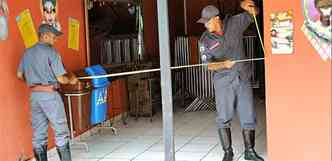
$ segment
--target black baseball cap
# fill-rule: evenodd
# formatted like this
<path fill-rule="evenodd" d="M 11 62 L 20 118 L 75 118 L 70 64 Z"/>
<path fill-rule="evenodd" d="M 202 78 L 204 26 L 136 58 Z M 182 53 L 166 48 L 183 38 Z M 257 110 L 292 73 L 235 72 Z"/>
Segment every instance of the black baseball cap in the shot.
<path fill-rule="evenodd" d="M 219 9 L 212 5 L 207 5 L 209 6 L 204 7 L 201 12 L 201 17 L 197 22 L 197 23 L 201 23 L 205 24 L 206 23 L 212 18 L 216 16 L 219 16 Z"/>
<path fill-rule="evenodd" d="M 42 33 L 51 32 L 57 36 L 60 36 L 64 34 L 62 32 L 58 30 L 54 27 L 52 25 L 46 24 L 41 24 L 39 27 L 38 33 L 40 34 Z"/>

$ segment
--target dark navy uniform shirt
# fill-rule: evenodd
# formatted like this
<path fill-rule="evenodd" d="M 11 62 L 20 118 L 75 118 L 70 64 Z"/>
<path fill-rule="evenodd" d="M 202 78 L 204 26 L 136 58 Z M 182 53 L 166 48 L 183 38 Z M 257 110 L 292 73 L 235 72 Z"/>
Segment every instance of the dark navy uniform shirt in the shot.
<path fill-rule="evenodd" d="M 234 16 L 228 16 L 223 20 L 224 26 L 223 30 L 224 34 L 223 36 L 218 35 L 211 33 L 207 31 L 203 33 L 199 41 L 199 45 L 201 56 L 203 63 L 227 60 L 237 60 L 246 59 L 246 58 L 243 46 L 243 33 L 247 28 L 253 21 L 252 17 L 249 13 L 245 12 Z M 250 67 L 249 63 L 236 63 L 232 69 L 222 69 L 214 72 L 214 79 L 219 79 L 227 75 L 240 75 L 241 79 L 249 80 L 250 76 Z"/>
<path fill-rule="evenodd" d="M 46 44 L 42 43 L 37 43 L 37 44 L 30 48 L 25 51 L 18 68 L 18 71 L 23 73 L 26 81 L 29 86 L 38 85 L 44 85 L 57 84 L 57 80 L 56 77 L 61 75 L 66 74 L 63 64 L 61 60 L 61 56 L 58 53 L 54 48 Z"/>

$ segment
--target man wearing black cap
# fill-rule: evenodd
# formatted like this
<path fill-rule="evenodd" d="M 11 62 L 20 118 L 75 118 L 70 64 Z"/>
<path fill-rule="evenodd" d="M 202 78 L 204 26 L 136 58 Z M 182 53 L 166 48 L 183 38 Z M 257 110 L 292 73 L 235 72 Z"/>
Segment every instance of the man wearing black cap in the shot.
<path fill-rule="evenodd" d="M 252 14 L 256 15 L 258 10 L 252 0 L 243 0 L 240 5 L 246 12 L 233 16 L 226 16 L 223 20 L 218 9 L 214 6 L 210 5 L 205 7 L 201 13 L 201 17 L 197 22 L 204 24 L 207 30 L 200 38 L 199 45 L 202 61 L 206 63 L 213 62 L 221 62 L 216 64 L 209 64 L 208 69 L 214 72 L 214 83 L 216 100 L 217 114 L 217 118 L 218 132 L 224 153 L 223 161 L 232 161 L 234 153 L 233 154 L 231 135 L 231 123 L 235 110 L 235 108 L 238 113 L 240 120 L 245 147 L 245 154 L 244 158 L 247 160 L 262 161 L 264 159 L 257 155 L 254 149 L 255 141 L 256 115 L 254 108 L 252 90 L 250 86 L 250 73 L 249 64 L 245 63 L 241 63 L 235 64 L 234 60 L 246 59 L 242 43 L 243 33 L 253 21 Z"/>
<path fill-rule="evenodd" d="M 39 42 L 35 45 L 25 51 L 23 57 L 20 62 L 17 73 L 18 78 L 25 81 L 31 90 L 30 102 L 31 112 L 31 117 L 33 132 L 33 136 L 32 141 L 34 154 L 37 161 L 47 161 L 48 129 L 48 123 L 50 122 L 52 127 L 55 132 L 56 147 L 61 161 L 71 161 L 71 156 L 69 144 L 69 132 L 63 101 L 57 90 L 59 83 L 64 84 L 75 84 L 79 81 L 74 74 L 67 74 L 62 63 L 60 55 L 53 47 L 57 37 L 63 34 L 53 27 L 47 24 L 42 24 L 39 28 Z"/>

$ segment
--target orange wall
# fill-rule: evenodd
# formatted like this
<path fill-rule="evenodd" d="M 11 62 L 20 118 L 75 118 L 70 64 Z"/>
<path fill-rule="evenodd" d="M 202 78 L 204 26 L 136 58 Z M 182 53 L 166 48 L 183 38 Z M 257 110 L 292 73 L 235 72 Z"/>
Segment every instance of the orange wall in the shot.
<path fill-rule="evenodd" d="M 331 161 L 331 66 L 331 61 L 323 61 L 306 38 L 301 29 L 304 19 L 300 0 L 294 1 L 282 1 L 268 0 L 264 2 L 264 10 L 266 55 L 266 74 L 267 96 L 267 122 L 268 144 L 268 155 L 269 161 Z M 295 36 L 294 41 L 295 43 L 294 54 L 290 55 L 271 55 L 270 34 L 269 30 L 271 26 L 269 16 L 271 12 L 281 11 L 291 9 L 294 11 Z"/>
<path fill-rule="evenodd" d="M 7 161 L 15 161 L 21 152 L 31 156 L 32 152 L 30 119 L 29 98 L 29 91 L 25 84 L 16 79 L 16 69 L 25 47 L 18 30 L 15 19 L 18 14 L 25 9 L 30 9 L 36 29 L 41 21 L 41 15 L 39 7 L 39 0 L 29 1 L 15 1 L 9 0 L 8 3 L 10 11 L 9 20 L 9 26 L 10 30 L 9 37 L 6 41 L 0 41 L 0 56 L 1 54 L 0 65 L 1 80 L 0 87 L 0 96 L 2 104 L 0 110 L 0 140 L 1 144 L 0 149 L 0 160 Z M 86 59 L 84 25 L 84 18 L 83 1 L 77 0 L 58 0 L 59 10 L 58 16 L 64 33 L 65 33 L 58 41 L 56 47 L 61 54 L 67 70 L 76 70 L 82 68 L 86 65 Z M 75 51 L 67 48 L 68 24 L 68 17 L 70 16 L 80 21 L 80 51 Z"/>

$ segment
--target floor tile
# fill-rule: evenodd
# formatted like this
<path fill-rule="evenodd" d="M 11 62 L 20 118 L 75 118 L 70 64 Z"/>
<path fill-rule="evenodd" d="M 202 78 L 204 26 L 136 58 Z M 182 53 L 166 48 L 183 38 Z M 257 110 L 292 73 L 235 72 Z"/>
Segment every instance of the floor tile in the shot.
<path fill-rule="evenodd" d="M 207 153 L 193 152 L 177 152 L 175 156 L 176 158 L 176 160 L 185 161 L 200 161 L 206 154 Z"/>
<path fill-rule="evenodd" d="M 216 145 L 213 144 L 186 144 L 186 145 L 182 147 L 179 151 L 180 152 L 188 152 L 207 153 Z"/>
<path fill-rule="evenodd" d="M 164 158 L 164 152 L 154 152 L 148 151 L 144 153 L 135 158 L 134 161 L 139 160 L 149 160 L 158 161 L 156 160 L 160 161 L 158 160 L 162 161 Z"/>
<path fill-rule="evenodd" d="M 73 148 L 72 151 L 73 160 L 76 161 L 163 161 L 164 155 L 163 132 L 162 125 L 161 113 L 156 113 L 151 123 L 149 118 L 140 118 L 136 121 L 133 117 L 128 119 L 128 127 L 122 126 L 120 122 L 113 125 L 118 128 L 118 132 L 115 136 L 110 129 L 102 129 L 97 133 L 93 133 L 93 135 L 86 137 L 82 140 L 88 143 L 90 151 L 86 152 L 84 148 Z M 223 154 L 218 135 L 215 119 L 215 112 L 190 112 L 186 113 L 178 109 L 174 116 L 174 140 L 176 156 L 176 161 L 221 161 Z M 257 119 L 256 142 L 256 152 L 267 159 L 266 142 L 266 130 L 265 109 L 257 109 Z M 239 119 L 235 117 L 232 122 L 232 137 L 234 153 L 234 161 L 243 161 L 243 151 L 244 151 L 242 135 Z M 54 150 L 49 155 L 51 161 L 60 161 Z"/>

